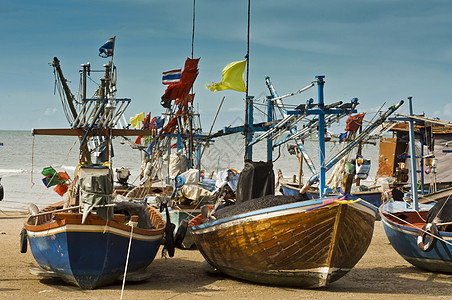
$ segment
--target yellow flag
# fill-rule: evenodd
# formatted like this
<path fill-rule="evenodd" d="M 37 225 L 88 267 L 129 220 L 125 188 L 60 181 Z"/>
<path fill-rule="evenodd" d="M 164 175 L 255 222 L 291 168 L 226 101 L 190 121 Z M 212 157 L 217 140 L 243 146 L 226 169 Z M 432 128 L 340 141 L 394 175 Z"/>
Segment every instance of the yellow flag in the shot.
<path fill-rule="evenodd" d="M 130 118 L 131 126 L 136 128 L 140 128 L 140 123 L 138 122 L 143 121 L 144 121 L 144 112 L 143 112 L 139 114 L 138 114 L 134 117 L 132 117 Z"/>
<path fill-rule="evenodd" d="M 246 64 L 246 60 L 242 61 L 232 62 L 223 69 L 223 73 L 221 82 L 217 83 L 212 82 L 212 85 L 206 85 L 206 88 L 210 89 L 212 92 L 225 90 L 229 89 L 241 92 L 246 92 L 246 89 L 243 77 L 244 72 Z"/>

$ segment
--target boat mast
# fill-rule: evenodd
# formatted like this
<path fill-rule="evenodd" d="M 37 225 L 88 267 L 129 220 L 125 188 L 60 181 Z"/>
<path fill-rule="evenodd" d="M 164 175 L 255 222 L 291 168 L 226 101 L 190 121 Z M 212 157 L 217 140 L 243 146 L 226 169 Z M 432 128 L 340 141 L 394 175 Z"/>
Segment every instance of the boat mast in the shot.
<path fill-rule="evenodd" d="M 244 161 L 252 160 L 252 148 L 249 144 L 252 139 L 252 132 L 249 127 L 253 122 L 252 105 L 252 101 L 248 94 L 249 92 L 249 50 L 250 28 L 250 0 L 248 0 L 248 13 L 247 36 L 247 50 L 245 58 L 246 60 L 246 89 L 245 100 L 246 104 L 245 113 L 245 121 L 244 125 L 245 139 L 245 154 Z"/>
<path fill-rule="evenodd" d="M 417 212 L 419 210 L 418 199 L 417 179 L 416 156 L 415 146 L 414 125 L 414 121 L 411 117 L 408 121 L 409 123 L 409 129 L 410 151 L 411 174 L 411 187 L 412 197 L 414 208 Z M 409 111 L 410 117 L 414 116 L 413 115 L 412 101 L 412 97 L 408 97 L 409 105 Z"/>
<path fill-rule="evenodd" d="M 325 76 L 319 75 L 314 77 L 317 79 L 318 91 L 318 127 L 319 149 L 319 169 L 320 167 L 319 176 L 319 198 L 323 197 L 325 191 L 326 181 L 326 177 L 325 154 L 325 123 L 324 100 L 324 91 L 323 93 L 324 85 L 324 80 L 323 80 Z"/>
<path fill-rule="evenodd" d="M 68 106 L 74 120 L 76 119 L 78 115 L 76 109 L 74 105 L 75 99 L 74 95 L 72 94 L 68 85 L 67 86 L 67 81 L 64 76 L 60 65 L 60 62 L 57 57 L 53 57 L 55 58 L 51 64 L 55 69 L 57 73 L 61 83 L 64 92 L 66 96 L 66 103 Z M 70 123 L 71 121 L 72 120 L 68 119 Z"/>
<path fill-rule="evenodd" d="M 189 95 L 187 96 L 192 99 L 191 100 L 190 105 L 187 112 L 188 116 L 189 126 L 189 138 L 188 143 L 189 141 L 188 150 L 188 156 L 189 168 L 193 168 L 195 166 L 194 161 L 193 155 L 194 149 L 193 128 L 194 108 L 194 89 L 192 85 L 191 91 L 192 95 L 193 96 Z M 194 57 L 194 49 L 195 27 L 195 0 L 193 2 L 193 11 L 192 30 L 191 53 L 191 59 L 195 58 Z M 198 173 L 201 175 L 201 172 Z"/>

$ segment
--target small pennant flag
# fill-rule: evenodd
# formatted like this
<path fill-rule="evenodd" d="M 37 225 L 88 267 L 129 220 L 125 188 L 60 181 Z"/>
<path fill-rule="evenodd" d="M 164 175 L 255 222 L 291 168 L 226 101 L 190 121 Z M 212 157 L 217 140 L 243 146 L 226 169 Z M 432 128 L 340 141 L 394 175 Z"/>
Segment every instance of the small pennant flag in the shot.
<path fill-rule="evenodd" d="M 179 82 L 181 77 L 182 71 L 181 69 L 175 69 L 177 70 L 173 70 L 165 72 L 162 73 L 162 83 L 166 85 Z"/>
<path fill-rule="evenodd" d="M 99 56 L 105 58 L 113 56 L 113 50 L 114 46 L 115 38 L 111 38 L 107 40 L 107 41 L 104 45 L 99 48 Z"/>

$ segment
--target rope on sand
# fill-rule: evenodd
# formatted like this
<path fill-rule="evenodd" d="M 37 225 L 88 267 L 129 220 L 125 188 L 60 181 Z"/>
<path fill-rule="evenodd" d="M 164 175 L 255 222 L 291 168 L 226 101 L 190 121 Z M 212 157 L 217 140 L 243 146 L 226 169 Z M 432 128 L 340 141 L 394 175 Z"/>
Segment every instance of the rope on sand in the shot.
<path fill-rule="evenodd" d="M 123 278 L 121 293 L 121 297 L 120 298 L 121 300 L 123 299 L 123 295 L 125 284 L 127 271 L 130 254 L 132 240 L 133 234 L 133 228 L 138 225 L 138 217 L 136 216 L 131 216 L 131 218 L 129 222 L 130 227 L 131 225 L 131 230 L 128 248 L 126 262 Z"/>

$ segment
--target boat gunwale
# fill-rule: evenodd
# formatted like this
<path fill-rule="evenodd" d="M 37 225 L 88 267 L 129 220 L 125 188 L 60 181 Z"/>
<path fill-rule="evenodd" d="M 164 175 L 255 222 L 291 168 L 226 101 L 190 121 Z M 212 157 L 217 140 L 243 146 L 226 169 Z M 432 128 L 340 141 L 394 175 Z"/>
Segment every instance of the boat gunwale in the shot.
<path fill-rule="evenodd" d="M 411 224 L 407 224 L 394 218 L 389 216 L 390 214 L 405 213 L 409 213 L 413 214 L 417 211 L 398 211 L 393 213 L 385 209 L 385 212 L 383 212 L 384 208 L 384 205 L 382 205 L 379 210 L 379 212 L 381 217 L 381 221 L 387 226 L 391 228 L 400 232 L 404 231 L 413 235 L 418 235 L 422 228 L 425 223 L 418 222 Z M 441 237 L 447 240 L 452 240 L 452 232 L 444 231 L 438 231 Z M 419 227 L 415 224 L 423 224 Z"/>
<path fill-rule="evenodd" d="M 49 213 L 57 218 L 51 218 L 48 222 L 38 225 L 30 224 L 35 217 L 34 215 L 29 216 L 25 222 L 24 226 L 27 231 L 36 232 L 45 231 L 65 226 L 70 224 L 77 225 L 94 225 L 109 226 L 116 229 L 128 232 L 131 232 L 131 226 L 126 224 L 121 224 L 121 215 L 116 215 L 108 221 L 104 220 L 99 215 L 89 214 L 84 224 L 81 224 L 83 213 L 68 213 L 58 212 L 56 213 Z M 164 234 L 166 223 L 161 215 L 157 211 L 154 207 L 150 207 L 148 211 L 152 212 L 157 219 L 157 224 L 151 224 L 158 228 L 146 229 L 134 227 L 134 233 L 149 236 Z M 152 216 L 150 218 L 152 221 Z"/>
<path fill-rule="evenodd" d="M 328 197 L 326 198 L 318 199 L 302 201 L 291 203 L 273 206 L 255 210 L 243 213 L 227 218 L 221 219 L 206 223 L 189 227 L 191 232 L 193 232 L 211 227 L 238 220 L 252 217 L 263 214 L 275 213 L 278 212 L 291 209 L 295 209 L 303 207 L 309 208 L 309 206 L 315 207 L 315 205 L 322 205 L 325 200 L 340 200 L 336 197 Z M 364 206 L 369 209 L 376 214 L 375 209 L 370 204 L 363 200 L 352 204 L 360 204 Z M 340 203 L 331 203 L 325 207 L 332 205 L 340 205 Z"/>

